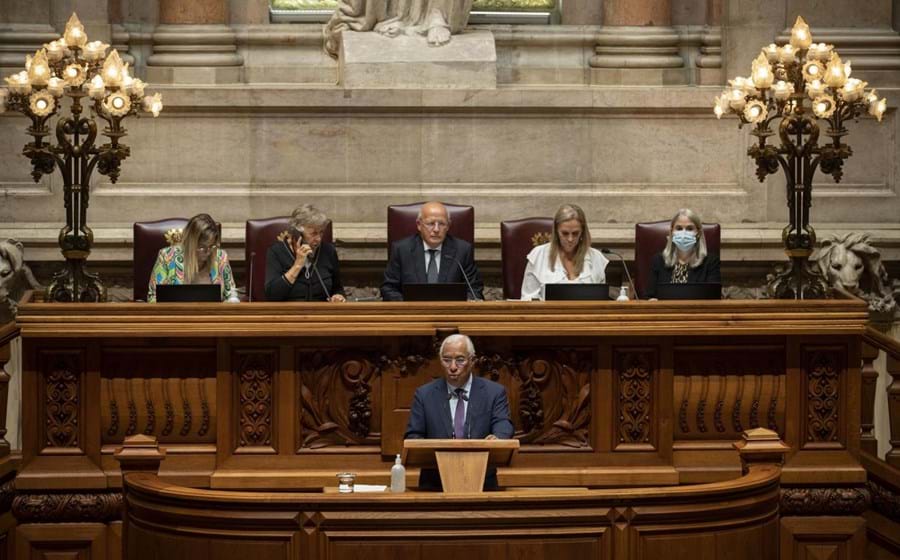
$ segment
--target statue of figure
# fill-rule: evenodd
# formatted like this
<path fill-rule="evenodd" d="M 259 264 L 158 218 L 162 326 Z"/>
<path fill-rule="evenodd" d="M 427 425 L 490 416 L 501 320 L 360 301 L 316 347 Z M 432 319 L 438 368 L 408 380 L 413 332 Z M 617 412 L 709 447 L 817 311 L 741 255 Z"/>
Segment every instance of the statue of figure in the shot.
<path fill-rule="evenodd" d="M 467 23 L 473 0 L 339 0 L 337 9 L 324 29 L 325 39 L 325 50 L 333 57 L 338 58 L 340 35 L 343 30 L 362 31 L 374 31 L 389 37 L 395 37 L 401 34 L 426 36 L 428 44 L 432 46 L 440 46 L 449 42 L 452 34 L 457 34 L 463 31 Z"/>
<path fill-rule="evenodd" d="M 824 241 L 822 245 L 811 257 L 834 290 L 844 295 L 858 297 L 867 301 L 871 312 L 889 314 L 894 312 L 896 304 L 886 270 L 881 261 L 879 251 L 868 242 L 868 233 L 851 233 L 843 236 L 835 236 Z"/>
<path fill-rule="evenodd" d="M 0 326 L 14 319 L 17 311 L 17 303 L 27 289 L 37 289 L 42 287 L 36 280 L 28 266 L 24 261 L 24 249 L 22 243 L 14 239 L 8 239 L 0 242 Z"/>

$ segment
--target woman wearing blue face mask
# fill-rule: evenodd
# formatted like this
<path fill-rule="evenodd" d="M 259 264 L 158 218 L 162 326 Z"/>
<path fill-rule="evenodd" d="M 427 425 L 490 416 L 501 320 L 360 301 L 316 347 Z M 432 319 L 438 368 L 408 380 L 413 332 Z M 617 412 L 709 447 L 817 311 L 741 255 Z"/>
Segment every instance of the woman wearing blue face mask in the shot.
<path fill-rule="evenodd" d="M 708 254 L 700 217 L 690 209 L 679 209 L 671 221 L 669 236 L 664 250 L 652 258 L 651 273 L 646 292 L 647 299 L 656 298 L 658 285 L 672 283 L 721 283 L 719 256 Z"/>

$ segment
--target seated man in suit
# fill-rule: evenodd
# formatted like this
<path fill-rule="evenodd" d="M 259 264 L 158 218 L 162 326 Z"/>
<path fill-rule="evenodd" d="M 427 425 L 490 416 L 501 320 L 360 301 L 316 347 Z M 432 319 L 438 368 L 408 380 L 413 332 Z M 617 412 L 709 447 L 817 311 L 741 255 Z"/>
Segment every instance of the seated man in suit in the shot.
<path fill-rule="evenodd" d="M 475 352 L 472 341 L 465 335 L 455 334 L 447 337 L 440 347 L 440 358 L 446 375 L 417 389 L 411 407 L 405 439 L 511 439 L 515 433 L 511 422 L 506 391 L 502 385 L 473 375 Z M 422 469 L 419 482 L 419 489 L 442 489 L 438 471 L 431 469 Z M 496 469 L 489 468 L 485 480 L 484 489 L 497 489 Z"/>
<path fill-rule="evenodd" d="M 466 283 L 463 271 L 471 284 L 471 298 L 476 299 L 483 299 L 483 283 L 474 261 L 472 244 L 448 235 L 450 223 L 449 213 L 444 205 L 438 202 L 428 202 L 423 205 L 416 220 L 417 234 L 394 243 L 384 276 L 381 292 L 382 298 L 386 301 L 403 301 L 402 286 L 406 283 Z"/>

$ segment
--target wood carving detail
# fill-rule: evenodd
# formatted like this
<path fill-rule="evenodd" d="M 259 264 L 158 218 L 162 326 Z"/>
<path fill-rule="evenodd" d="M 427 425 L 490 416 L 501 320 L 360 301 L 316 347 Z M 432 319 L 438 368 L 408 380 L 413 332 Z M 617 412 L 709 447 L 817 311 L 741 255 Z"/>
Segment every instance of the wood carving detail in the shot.
<path fill-rule="evenodd" d="M 338 350 L 298 353 L 301 410 L 300 421 L 302 433 L 301 448 L 318 449 L 334 446 L 365 445 L 377 445 L 380 441 L 380 418 L 378 414 L 380 407 L 381 364 L 391 363 L 399 367 L 413 364 L 419 361 L 413 356 L 392 361 L 363 353 Z"/>
<path fill-rule="evenodd" d="M 523 443 L 538 445 L 559 445 L 575 448 L 586 448 L 590 446 L 592 352 L 585 350 L 570 349 L 555 351 L 539 351 L 523 354 L 521 360 L 494 358 L 493 365 L 499 379 L 504 368 L 518 381 L 515 393 L 518 417 L 516 438 Z"/>
<path fill-rule="evenodd" d="M 766 346 L 751 347 L 711 346 L 677 347 L 674 353 L 674 405 L 678 413 L 678 423 L 674 436 L 680 440 L 739 439 L 745 429 L 766 427 L 783 435 L 785 402 L 784 367 L 784 346 Z"/>
<path fill-rule="evenodd" d="M 274 410 L 273 405 L 273 396 L 274 376 L 276 368 L 276 357 L 273 349 L 264 351 L 239 351 L 235 353 L 235 358 L 239 365 L 237 372 L 239 386 L 238 390 L 239 424 L 239 439 L 238 443 L 240 447 L 263 446 L 272 446 L 272 434 Z"/>
<path fill-rule="evenodd" d="M 781 487 L 780 510 L 781 515 L 810 516 L 843 515 L 861 515 L 871 505 L 871 494 L 868 488 L 860 487 L 849 488 L 827 487 L 812 488 L 808 487 Z"/>
<path fill-rule="evenodd" d="M 654 351 L 649 349 L 632 349 L 616 348 L 614 352 L 614 374 L 617 386 L 616 396 L 617 442 L 628 444 L 636 443 L 641 444 L 651 443 L 652 427 L 654 420 L 652 416 L 653 406 L 653 390 L 656 356 Z"/>
<path fill-rule="evenodd" d="M 106 522 L 120 519 L 124 496 L 120 493 L 61 493 L 59 494 L 17 494 L 12 503 L 12 511 L 19 523 L 97 522 Z"/>
<path fill-rule="evenodd" d="M 215 433 L 209 434 L 214 404 L 209 401 L 208 395 L 215 395 L 215 378 L 200 378 L 160 377 L 108 378 L 104 377 L 101 382 L 101 424 L 104 443 L 119 443 L 127 436 L 138 434 L 153 435 L 163 442 L 214 442 Z M 199 409 L 202 422 L 194 422 L 194 412 Z M 122 407 L 127 416 L 122 419 Z"/>
<path fill-rule="evenodd" d="M 840 377 L 842 372 L 843 354 L 842 349 L 830 348 L 808 350 L 805 356 L 805 369 L 807 384 L 807 423 L 806 438 L 808 442 L 839 442 Z"/>
<path fill-rule="evenodd" d="M 64 352 L 66 353 L 49 353 L 44 356 L 48 361 L 44 376 L 45 398 L 45 435 L 44 446 L 51 447 L 76 448 L 80 446 L 79 436 L 80 430 L 79 424 L 81 357 L 80 353 Z"/>
<path fill-rule="evenodd" d="M 871 494 L 871 498 L 872 508 L 879 513 L 896 522 L 900 522 L 900 493 L 895 492 L 892 488 L 880 484 L 870 478 L 868 482 L 868 487 Z"/>

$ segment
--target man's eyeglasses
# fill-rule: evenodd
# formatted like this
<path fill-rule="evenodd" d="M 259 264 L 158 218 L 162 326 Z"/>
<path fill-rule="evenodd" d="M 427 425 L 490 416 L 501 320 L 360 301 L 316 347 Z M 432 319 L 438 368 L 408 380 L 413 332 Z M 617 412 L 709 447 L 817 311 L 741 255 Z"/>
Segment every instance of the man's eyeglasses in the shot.
<path fill-rule="evenodd" d="M 427 229 L 430 230 L 436 229 L 441 230 L 450 226 L 447 222 L 439 221 L 424 221 L 420 223 Z"/>
<path fill-rule="evenodd" d="M 464 367 L 468 362 L 470 358 L 460 356 L 458 357 L 441 357 L 441 361 L 445 366 L 449 366 L 455 363 L 457 367 Z"/>

